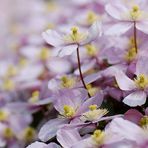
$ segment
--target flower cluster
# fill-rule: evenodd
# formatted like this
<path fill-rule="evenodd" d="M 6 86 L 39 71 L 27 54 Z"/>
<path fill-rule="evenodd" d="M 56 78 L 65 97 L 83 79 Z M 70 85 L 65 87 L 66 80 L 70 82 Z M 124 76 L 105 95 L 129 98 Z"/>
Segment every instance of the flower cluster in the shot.
<path fill-rule="evenodd" d="M 0 147 L 17 148 L 115 148 L 148 148 L 148 70 L 147 66 L 148 62 L 147 50 L 148 28 L 148 12 L 147 8 L 148 4 L 147 0 L 83 0 L 56 0 L 52 1 L 30 0 L 30 2 L 25 2 L 20 14 L 17 13 L 21 7 L 12 11 L 15 17 L 8 29 L 2 31 L 2 39 L 6 39 L 3 44 L 2 51 L 0 48 Z M 31 9 L 27 8 L 29 3 L 32 7 Z"/>

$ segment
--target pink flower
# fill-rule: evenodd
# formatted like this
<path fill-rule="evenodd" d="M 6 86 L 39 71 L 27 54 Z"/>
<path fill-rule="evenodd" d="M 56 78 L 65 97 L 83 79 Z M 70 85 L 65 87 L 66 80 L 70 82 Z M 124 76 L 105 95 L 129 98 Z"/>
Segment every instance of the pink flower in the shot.
<path fill-rule="evenodd" d="M 128 140 L 133 142 L 133 144 L 131 148 L 135 147 L 140 148 L 147 148 L 148 138 L 148 130 L 147 126 L 143 128 L 142 128 L 135 124 L 127 120 L 125 120 L 121 118 L 117 118 L 113 120 L 110 124 L 108 128 L 108 129 L 112 134 L 116 134 L 119 137 L 121 137 L 121 139 L 124 139 L 128 141 Z"/>
<path fill-rule="evenodd" d="M 126 32 L 133 27 L 134 27 L 134 23 L 136 22 L 135 27 L 139 30 L 147 34 L 148 34 L 148 24 L 147 7 L 146 8 L 147 1 L 145 0 L 143 1 L 135 0 L 131 2 L 132 1 L 126 1 L 126 3 L 122 0 L 123 1 L 118 1 L 114 3 L 111 3 L 106 5 L 106 9 L 107 13 L 115 19 L 119 21 L 118 22 L 110 27 L 111 28 L 107 29 L 106 34 L 110 35 L 115 34 L 122 34 Z"/>
<path fill-rule="evenodd" d="M 144 69 L 146 63 L 148 62 L 148 58 L 146 57 L 142 57 L 142 58 L 138 60 L 136 67 L 136 78 L 133 80 L 128 77 L 124 72 L 120 71 L 116 72 L 115 77 L 118 85 L 120 89 L 126 91 L 130 91 L 131 93 L 127 96 L 124 98 L 123 102 L 128 105 L 132 107 L 136 106 L 140 106 L 144 104 L 145 104 L 147 95 L 148 83 L 148 71 L 145 67 Z"/>
<path fill-rule="evenodd" d="M 78 27 L 72 27 L 70 33 L 69 30 L 65 31 L 48 30 L 42 34 L 43 36 L 43 37 L 47 43 L 55 47 L 57 47 L 61 49 L 59 53 L 59 56 L 64 57 L 62 56 L 70 55 L 76 50 L 78 46 L 82 46 L 87 44 L 96 39 L 98 35 L 101 35 L 101 24 L 99 22 L 95 22 L 87 31 L 80 31 Z"/>

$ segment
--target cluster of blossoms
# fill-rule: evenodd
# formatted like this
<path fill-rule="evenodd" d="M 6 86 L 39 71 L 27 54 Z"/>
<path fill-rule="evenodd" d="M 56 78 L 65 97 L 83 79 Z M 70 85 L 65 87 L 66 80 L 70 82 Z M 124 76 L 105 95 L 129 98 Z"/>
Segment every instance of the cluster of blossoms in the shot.
<path fill-rule="evenodd" d="M 147 0 L 83 0 L 49 0 L 44 1 L 40 0 L 30 0 L 29 2 L 20 0 L 22 8 L 19 3 L 13 11 L 13 9 L 8 13 L 13 14 L 14 20 L 10 20 L 4 16 L 6 20 L 11 22 L 7 29 L 2 31 L 0 38 L 3 42 L 2 51 L 0 48 L 0 147 L 15 148 L 115 148 L 148 148 L 148 102 L 147 98 L 148 94 L 148 70 L 147 66 L 148 60 L 147 52 L 148 26 L 148 12 L 147 8 L 148 4 Z M 32 6 L 29 10 L 28 4 Z M 5 22 L 2 27 L 6 25 Z"/>

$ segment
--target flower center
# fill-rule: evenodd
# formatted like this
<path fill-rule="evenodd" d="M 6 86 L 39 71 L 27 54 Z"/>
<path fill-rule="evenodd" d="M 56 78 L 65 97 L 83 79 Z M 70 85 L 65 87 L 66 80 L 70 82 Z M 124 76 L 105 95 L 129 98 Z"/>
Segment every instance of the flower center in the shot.
<path fill-rule="evenodd" d="M 3 132 L 3 136 L 8 139 L 14 138 L 13 137 L 14 135 L 12 129 L 8 127 L 6 128 L 5 128 Z"/>
<path fill-rule="evenodd" d="M 136 52 L 136 48 L 134 47 L 130 49 L 129 49 L 125 56 L 125 58 L 127 61 L 131 61 L 134 60 L 137 54 Z"/>
<path fill-rule="evenodd" d="M 49 50 L 46 48 L 42 48 L 40 52 L 39 58 L 42 60 L 47 60 L 49 57 Z"/>
<path fill-rule="evenodd" d="M 9 79 L 5 79 L 3 83 L 3 86 L 2 86 L 4 90 L 10 91 L 14 89 L 15 85 L 13 81 Z"/>
<path fill-rule="evenodd" d="M 32 141 L 35 137 L 36 133 L 34 128 L 30 127 L 28 127 L 24 130 L 23 134 L 23 138 L 27 141 Z"/>
<path fill-rule="evenodd" d="M 147 77 L 143 74 L 141 74 L 134 80 L 138 87 L 142 89 L 146 88 L 148 85 L 148 77 Z"/>
<path fill-rule="evenodd" d="M 39 91 L 34 91 L 32 94 L 31 98 L 29 100 L 30 103 L 34 103 L 38 101 L 39 99 Z"/>
<path fill-rule="evenodd" d="M 0 111 L 0 121 L 3 121 L 7 120 L 8 116 L 8 115 L 5 111 L 1 110 Z"/>
<path fill-rule="evenodd" d="M 93 24 L 98 18 L 98 17 L 93 11 L 89 11 L 91 12 L 88 12 L 87 17 L 87 21 L 89 24 Z"/>
<path fill-rule="evenodd" d="M 130 13 L 130 15 L 133 20 L 137 20 L 141 15 L 141 11 L 138 5 L 134 5 L 131 10 Z"/>
<path fill-rule="evenodd" d="M 105 133 L 103 131 L 99 130 L 95 130 L 92 136 L 91 136 L 93 140 L 98 144 L 96 145 L 100 145 L 103 144 L 105 136 Z"/>
<path fill-rule="evenodd" d="M 148 116 L 143 116 L 145 117 L 142 117 L 140 121 L 139 122 L 139 123 L 141 127 L 145 127 L 148 126 Z"/>
<path fill-rule="evenodd" d="M 70 34 L 65 36 L 65 42 L 66 40 L 69 44 L 69 42 L 72 43 L 78 43 L 84 40 L 85 38 L 86 40 L 87 35 L 84 33 L 79 32 L 79 28 L 77 27 L 72 27 L 71 29 L 71 33 Z"/>
<path fill-rule="evenodd" d="M 95 87 L 94 87 L 90 84 L 89 84 L 86 86 L 88 91 L 91 96 L 93 96 L 98 92 L 99 88 Z"/>
<path fill-rule="evenodd" d="M 89 44 L 87 45 L 86 46 L 87 54 L 90 56 L 95 56 L 97 52 L 97 50 L 95 46 L 90 44 Z"/>
<path fill-rule="evenodd" d="M 6 73 L 6 77 L 11 77 L 16 75 L 17 74 L 17 70 L 16 67 L 12 66 L 14 65 L 9 65 Z"/>
<path fill-rule="evenodd" d="M 68 105 L 64 105 L 63 109 L 64 111 L 64 115 L 65 117 L 70 118 L 74 116 L 75 112 L 75 111 L 73 107 Z"/>
<path fill-rule="evenodd" d="M 62 87 L 67 88 L 72 88 L 74 86 L 75 82 L 76 81 L 72 78 L 68 78 L 67 76 L 63 76 L 61 79 L 62 82 L 61 83 Z"/>
<path fill-rule="evenodd" d="M 82 115 L 81 120 L 85 121 L 83 122 L 88 121 L 92 121 L 97 120 L 97 119 L 102 117 L 108 113 L 108 110 L 106 109 L 97 109 L 98 106 L 95 104 L 89 106 L 89 111 L 83 114 L 83 117 Z"/>

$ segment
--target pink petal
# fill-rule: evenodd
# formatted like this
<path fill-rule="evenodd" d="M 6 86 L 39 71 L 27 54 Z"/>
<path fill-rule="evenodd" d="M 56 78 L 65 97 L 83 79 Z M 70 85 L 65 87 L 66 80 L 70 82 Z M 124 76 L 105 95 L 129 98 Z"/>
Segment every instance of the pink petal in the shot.
<path fill-rule="evenodd" d="M 133 80 L 132 80 L 125 75 L 126 74 L 121 71 L 118 71 L 115 75 L 116 80 L 118 85 L 121 90 L 123 90 L 127 91 L 132 90 L 136 88 L 136 85 Z"/>
<path fill-rule="evenodd" d="M 107 27 L 109 28 L 104 31 L 105 35 L 120 35 L 126 33 L 131 27 L 132 29 L 133 23 L 129 22 L 120 22 L 118 23 Z"/>
<path fill-rule="evenodd" d="M 97 22 L 94 22 L 92 26 L 90 27 L 88 31 L 88 35 L 86 39 L 87 40 L 85 40 L 81 43 L 80 44 L 80 45 L 84 45 L 89 43 L 97 38 L 97 37 L 102 35 L 102 26 L 100 22 L 99 21 L 95 21 Z"/>
<path fill-rule="evenodd" d="M 46 143 L 36 141 L 36 142 L 33 143 L 26 147 L 29 148 L 46 148 L 47 144 L 44 144 Z"/>
<path fill-rule="evenodd" d="M 148 21 L 145 21 L 141 22 L 141 21 L 137 23 L 136 26 L 137 29 L 147 34 L 148 34 Z"/>
<path fill-rule="evenodd" d="M 118 135 L 119 138 L 121 138 L 121 140 L 126 139 L 131 140 L 137 142 L 139 141 L 137 140 L 141 140 L 143 136 L 143 132 L 142 128 L 141 128 L 137 125 L 127 120 L 125 120 L 121 118 L 116 118 L 112 120 L 112 121 L 107 128 L 107 130 L 108 132 L 113 134 Z"/>
<path fill-rule="evenodd" d="M 63 119 L 55 118 L 57 119 L 52 119 L 48 121 L 48 122 L 44 124 L 40 130 L 38 135 L 39 139 L 45 142 L 49 140 L 55 136 L 56 136 L 56 133 L 58 129 L 59 129 L 61 125 L 68 123 L 68 120 L 64 119 Z"/>
<path fill-rule="evenodd" d="M 107 5 L 106 5 L 105 9 L 109 15 L 116 19 L 121 20 L 123 20 L 123 15 L 129 11 L 124 5 L 118 4 L 109 4 Z"/>
<path fill-rule="evenodd" d="M 65 148 L 69 148 L 74 144 L 81 140 L 81 138 L 77 130 L 75 129 L 69 129 L 71 130 L 64 129 L 60 129 L 59 131 L 58 129 L 57 135 L 57 139 L 60 144 Z"/>
<path fill-rule="evenodd" d="M 135 123 L 138 124 L 140 120 L 143 116 L 140 112 L 135 109 L 131 109 L 127 111 L 124 115 L 124 117 L 125 119 Z"/>
<path fill-rule="evenodd" d="M 59 51 L 58 56 L 61 57 L 67 56 L 73 54 L 71 53 L 75 52 L 78 46 L 79 45 L 70 45 L 65 47 L 64 47 Z"/>
<path fill-rule="evenodd" d="M 131 93 L 131 94 L 124 98 L 123 102 L 128 105 L 132 107 L 140 106 L 144 104 L 146 101 L 146 93 L 143 91 L 138 91 Z"/>
<path fill-rule="evenodd" d="M 64 43 L 63 39 L 61 34 L 60 34 L 54 30 L 47 30 L 47 31 L 42 33 L 42 35 L 46 42 L 51 45 L 55 47 L 62 46 Z"/>
<path fill-rule="evenodd" d="M 148 66 L 146 66 L 146 63 L 148 63 L 148 57 L 144 56 L 143 56 L 139 58 L 136 65 L 136 75 L 144 74 L 144 75 L 148 76 Z"/>

